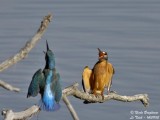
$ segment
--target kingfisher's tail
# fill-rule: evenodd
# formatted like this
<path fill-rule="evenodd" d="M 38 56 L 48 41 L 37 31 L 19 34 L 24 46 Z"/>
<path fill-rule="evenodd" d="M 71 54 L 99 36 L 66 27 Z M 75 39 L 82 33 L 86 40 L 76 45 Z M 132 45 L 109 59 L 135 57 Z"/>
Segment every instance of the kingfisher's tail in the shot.
<path fill-rule="evenodd" d="M 45 104 L 42 100 L 42 98 L 39 102 L 39 107 L 40 105 L 41 110 L 47 111 L 51 111 L 50 112 L 59 110 L 61 106 L 60 105 L 60 104 L 55 102 L 52 104 Z"/>

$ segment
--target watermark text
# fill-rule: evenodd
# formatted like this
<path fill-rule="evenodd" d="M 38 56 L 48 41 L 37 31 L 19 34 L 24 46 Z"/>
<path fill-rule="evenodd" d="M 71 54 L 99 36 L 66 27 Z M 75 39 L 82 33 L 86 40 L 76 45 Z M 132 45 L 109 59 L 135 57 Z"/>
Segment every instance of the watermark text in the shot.
<path fill-rule="evenodd" d="M 150 111 L 144 110 L 146 111 L 131 110 L 130 113 L 131 117 L 130 115 L 130 120 L 160 120 L 160 116 L 159 112 L 155 111 Z"/>

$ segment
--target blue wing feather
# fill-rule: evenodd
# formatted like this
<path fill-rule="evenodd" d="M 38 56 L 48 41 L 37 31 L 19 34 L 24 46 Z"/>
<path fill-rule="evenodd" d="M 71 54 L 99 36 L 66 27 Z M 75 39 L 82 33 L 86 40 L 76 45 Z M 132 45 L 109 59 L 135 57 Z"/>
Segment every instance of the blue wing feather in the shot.
<path fill-rule="evenodd" d="M 45 84 L 44 74 L 43 73 L 41 69 L 37 70 L 39 71 L 35 71 L 37 72 L 33 75 L 32 80 L 28 89 L 28 92 L 27 97 L 33 96 L 32 97 L 38 96 L 37 95 L 39 92 L 40 94 L 42 90 L 43 91 Z"/>
<path fill-rule="evenodd" d="M 60 74 L 58 73 L 55 72 L 57 71 L 53 71 L 53 77 L 51 87 L 53 94 L 54 92 L 55 100 L 58 104 L 60 100 L 62 95 L 62 91 L 60 78 Z"/>
<path fill-rule="evenodd" d="M 55 96 L 55 100 L 58 104 L 62 96 L 61 80 L 60 75 L 58 72 L 56 75 L 57 80 L 56 78 L 56 83 Z"/>

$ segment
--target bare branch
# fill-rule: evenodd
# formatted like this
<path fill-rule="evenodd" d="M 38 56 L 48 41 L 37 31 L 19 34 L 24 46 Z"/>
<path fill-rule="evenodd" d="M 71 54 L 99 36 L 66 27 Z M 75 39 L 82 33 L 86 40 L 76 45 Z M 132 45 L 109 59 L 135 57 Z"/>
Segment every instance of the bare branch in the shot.
<path fill-rule="evenodd" d="M 67 95 L 65 96 L 71 95 L 75 96 L 77 98 L 88 101 L 89 102 L 99 102 L 101 103 L 112 99 L 115 100 L 125 102 L 141 101 L 142 103 L 145 107 L 149 105 L 149 99 L 147 94 L 139 94 L 131 96 L 125 96 L 119 95 L 115 93 L 111 93 L 108 95 L 104 95 L 104 99 L 103 101 L 101 96 L 96 97 L 92 94 L 86 94 L 85 92 L 81 91 L 77 88 L 78 84 L 78 83 L 75 84 L 63 90 L 63 94 Z"/>
<path fill-rule="evenodd" d="M 14 87 L 11 85 L 1 80 L 0 81 L 0 86 L 8 90 L 18 92 L 21 90 L 18 88 Z"/>
<path fill-rule="evenodd" d="M 16 54 L 3 62 L 0 64 L 0 72 L 1 72 L 11 66 L 15 64 L 19 61 L 25 58 L 31 50 L 35 45 L 41 38 L 49 24 L 51 20 L 52 16 L 51 14 L 48 15 L 43 18 L 43 21 L 42 21 L 40 26 L 37 32 L 33 37 L 32 39 L 28 41 L 24 47 Z"/>
<path fill-rule="evenodd" d="M 112 99 L 113 100 L 115 100 L 125 102 L 141 101 L 142 103 L 145 107 L 149 105 L 149 99 L 147 94 L 139 94 L 132 96 L 124 96 L 113 93 L 108 94 L 110 95 L 105 95 L 103 101 L 101 96 L 97 97 L 96 97 L 92 94 L 87 94 L 82 91 L 81 91 L 76 87 L 78 87 L 78 83 L 76 83 L 66 88 L 62 91 L 63 93 L 62 98 L 67 107 L 71 114 L 74 120 L 79 120 L 78 116 L 76 112 L 71 104 L 68 99 L 67 96 L 73 96 L 79 99 L 87 101 L 92 103 L 97 102 L 105 102 Z M 5 120 L 19 120 L 30 117 L 36 113 L 40 111 L 40 108 L 37 106 L 32 107 L 26 110 L 21 112 L 15 113 L 11 110 L 3 110 L 2 112 L 3 117 L 4 115 Z"/>
<path fill-rule="evenodd" d="M 34 105 L 33 106 L 29 108 L 24 111 L 20 112 L 14 112 L 11 110 L 3 110 L 2 112 L 3 117 L 4 115 L 4 120 L 24 120 L 31 117 L 32 116 L 40 112 L 40 108 L 38 106 Z"/>
<path fill-rule="evenodd" d="M 62 98 L 67 107 L 71 114 L 74 120 L 79 120 L 78 116 L 72 105 L 69 101 L 67 97 L 65 96 L 67 95 L 63 95 Z"/>

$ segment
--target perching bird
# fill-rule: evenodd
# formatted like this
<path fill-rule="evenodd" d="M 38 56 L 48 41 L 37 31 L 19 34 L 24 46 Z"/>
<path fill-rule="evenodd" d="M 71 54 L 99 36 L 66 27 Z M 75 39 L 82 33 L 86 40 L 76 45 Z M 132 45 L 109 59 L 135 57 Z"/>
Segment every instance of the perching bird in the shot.
<path fill-rule="evenodd" d="M 86 93 L 94 93 L 96 96 L 98 92 L 99 93 L 102 95 L 103 98 L 103 92 L 106 86 L 107 88 L 108 93 L 109 95 L 111 85 L 112 83 L 112 77 L 114 73 L 114 69 L 111 63 L 108 62 L 108 57 L 107 53 L 102 51 L 98 48 L 99 52 L 98 59 L 99 57 L 99 60 L 95 65 L 92 70 L 88 67 L 88 66 L 84 68 L 82 75 L 82 84 L 83 88 Z"/>
<path fill-rule="evenodd" d="M 112 84 L 112 79 L 113 75 L 115 72 L 115 70 L 113 66 L 108 60 L 108 56 L 107 52 L 101 51 L 98 47 L 99 55 L 99 59 L 102 59 L 100 58 L 104 59 L 103 58 L 106 59 L 107 63 L 108 68 L 107 66 L 108 70 L 107 68 L 107 79 L 106 84 L 108 95 L 110 92 L 110 88 Z"/>
<path fill-rule="evenodd" d="M 45 67 L 43 71 L 40 69 L 33 75 L 32 80 L 28 89 L 28 91 L 27 98 L 31 96 L 34 97 L 38 95 L 39 92 L 41 94 L 40 107 L 42 109 L 48 111 L 54 111 L 59 109 L 60 107 L 59 101 L 60 101 L 62 94 L 61 83 L 61 79 L 59 73 L 56 72 L 55 63 L 55 58 L 53 53 L 49 48 L 47 41 L 46 40 L 47 51 L 45 53 L 45 57 L 46 63 Z"/>

